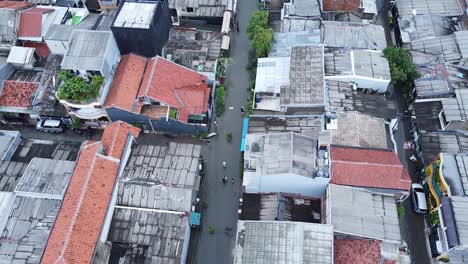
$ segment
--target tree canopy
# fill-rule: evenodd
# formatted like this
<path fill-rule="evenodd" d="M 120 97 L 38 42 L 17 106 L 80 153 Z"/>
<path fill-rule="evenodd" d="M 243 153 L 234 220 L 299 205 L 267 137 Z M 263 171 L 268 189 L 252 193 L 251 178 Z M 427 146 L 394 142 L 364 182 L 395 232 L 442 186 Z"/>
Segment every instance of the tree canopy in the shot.
<path fill-rule="evenodd" d="M 388 60 L 390 68 L 392 79 L 393 84 L 404 84 L 406 85 L 412 83 L 415 79 L 419 78 L 420 75 L 412 63 L 410 55 L 402 48 L 393 47 L 389 47 L 384 50 L 384 57 Z"/>
<path fill-rule="evenodd" d="M 62 70 L 59 74 L 59 79 L 63 82 L 60 86 L 57 92 L 58 97 L 61 99 L 76 101 L 80 102 L 93 100 L 99 96 L 99 92 L 101 87 L 104 82 L 104 77 L 97 75 L 91 75 L 90 82 L 78 76 L 73 75 L 71 71 Z"/>
<path fill-rule="evenodd" d="M 254 11 L 250 18 L 247 28 L 247 35 L 250 40 L 254 40 L 253 39 L 258 28 L 256 27 L 264 28 L 262 29 L 267 29 L 268 27 L 268 11 L 264 10 L 258 10 Z"/>
<path fill-rule="evenodd" d="M 251 46 L 255 49 L 256 58 L 262 57 L 266 57 L 270 51 L 272 47 L 273 37 L 273 31 L 268 25 L 268 17 L 269 13 L 265 10 L 256 10 L 252 15 L 249 21 L 247 29 L 247 35 L 251 42 Z"/>

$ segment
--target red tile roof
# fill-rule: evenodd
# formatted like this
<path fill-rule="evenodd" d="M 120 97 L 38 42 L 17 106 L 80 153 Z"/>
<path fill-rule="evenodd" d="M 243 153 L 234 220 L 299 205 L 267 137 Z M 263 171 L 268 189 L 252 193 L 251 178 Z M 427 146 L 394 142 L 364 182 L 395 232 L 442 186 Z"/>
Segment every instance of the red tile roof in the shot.
<path fill-rule="evenodd" d="M 134 112 L 133 106 L 136 100 L 147 62 L 146 58 L 133 54 L 123 55 L 118 67 L 111 87 L 105 103 L 105 107 L 112 107 L 114 106 L 130 112 Z"/>
<path fill-rule="evenodd" d="M 27 41 L 23 43 L 24 47 L 31 47 L 35 48 L 35 51 L 38 56 L 43 58 L 47 58 L 50 54 L 51 52 L 46 43 L 44 42 L 31 42 Z"/>
<path fill-rule="evenodd" d="M 160 57 L 156 57 L 149 60 L 140 90 L 139 96 L 147 96 L 157 101 L 171 106 L 178 109 L 179 120 L 187 123 L 189 114 L 199 115 L 207 112 L 210 90 L 205 82 L 207 78 L 201 74 Z"/>
<path fill-rule="evenodd" d="M 116 122 L 107 127 L 102 138 L 102 142 L 86 143 L 81 152 L 57 218 L 52 230 L 41 260 L 42 264 L 59 263 L 91 263 L 94 253 L 109 206 L 120 164 L 120 160 L 127 138 L 129 132 L 138 137 L 139 129 L 131 127 L 123 122 Z M 105 154 L 101 154 L 103 149 Z"/>
<path fill-rule="evenodd" d="M 46 8 L 39 8 L 35 7 L 25 11 L 20 14 L 20 21 L 19 26 L 18 37 L 41 37 L 42 29 L 42 18 L 45 13 L 54 11 L 54 9 Z"/>
<path fill-rule="evenodd" d="M 15 1 L 1 1 L 0 4 L 0 8 L 3 9 L 11 9 L 16 10 L 23 9 L 27 7 L 32 6 L 31 4 L 27 2 Z"/>
<path fill-rule="evenodd" d="M 7 80 L 8 81 L 4 81 L 3 88 L 1 91 L 0 100 L 0 106 L 17 107 L 25 108 L 29 107 L 32 101 L 39 86 L 38 83 L 27 82 Z"/>
<path fill-rule="evenodd" d="M 334 239 L 334 264 L 347 264 L 351 263 L 368 264 L 377 264 L 381 259 L 381 254 L 380 241 L 376 240 L 356 239 Z"/>
<path fill-rule="evenodd" d="M 357 11 L 360 7 L 361 0 L 323 0 L 323 10 L 326 11 L 334 11 L 339 12 L 337 11 L 346 12 L 350 12 Z"/>
<path fill-rule="evenodd" d="M 407 172 L 400 162 L 395 153 L 389 150 L 378 150 L 347 147 L 342 147 L 332 146 L 330 150 L 331 166 L 331 183 L 343 185 L 389 189 L 402 190 L 409 190 L 411 184 L 411 180 Z"/>

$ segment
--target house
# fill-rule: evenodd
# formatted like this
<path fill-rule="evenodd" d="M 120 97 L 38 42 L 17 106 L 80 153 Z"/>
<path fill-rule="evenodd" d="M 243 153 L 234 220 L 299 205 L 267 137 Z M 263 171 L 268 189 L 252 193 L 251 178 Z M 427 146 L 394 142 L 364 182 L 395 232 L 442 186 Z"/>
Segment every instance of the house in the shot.
<path fill-rule="evenodd" d="M 11 47 L 16 45 L 17 37 L 17 33 L 19 28 L 20 18 L 20 12 L 31 7 L 32 5 L 26 2 L 10 1 L 2 1 L 0 4 L 0 53 L 7 54 Z"/>
<path fill-rule="evenodd" d="M 316 0 L 311 1 L 299 0 L 294 0 L 290 2 L 285 2 L 281 11 L 281 20 L 287 19 L 312 20 L 321 20 L 322 10 L 320 1 Z"/>
<path fill-rule="evenodd" d="M 94 28 L 98 23 L 100 21 L 100 17 L 104 16 L 104 13 L 100 15 L 98 14 L 89 14 L 78 22 L 70 23 L 70 19 L 66 24 L 52 24 L 43 38 L 48 48 L 52 54 L 62 55 L 62 56 L 66 54 L 69 44 L 70 37 L 73 31 L 77 29 L 86 30 L 90 30 Z M 73 8 L 70 10 L 74 10 Z"/>
<path fill-rule="evenodd" d="M 171 23 L 168 7 L 168 1 L 142 2 L 137 2 L 125 1 L 119 8 L 115 19 L 112 24 L 111 29 L 117 44 L 122 55 L 133 53 L 147 57 L 152 57 L 162 54 L 162 49 L 168 40 Z"/>
<path fill-rule="evenodd" d="M 401 35 L 401 39 L 403 43 L 408 43 L 417 40 L 450 35 L 455 31 L 456 24 L 450 18 L 438 15 L 432 14 L 423 14 L 419 15 L 408 15 L 399 17 L 398 20 L 399 30 Z"/>
<path fill-rule="evenodd" d="M 320 198 L 303 196 L 285 193 L 244 193 L 239 211 L 239 218 L 242 220 L 277 221 L 291 221 L 298 222 L 321 223 L 321 202 Z"/>
<path fill-rule="evenodd" d="M 384 119 L 374 117 L 355 111 L 348 111 L 346 112 L 340 112 L 336 114 L 336 121 L 325 124 L 325 128 L 331 132 L 331 143 L 335 145 L 368 148 L 389 149 L 389 142 L 387 134 L 388 132 Z"/>
<path fill-rule="evenodd" d="M 162 262 L 185 263 L 190 235 L 189 220 L 188 215 L 191 211 L 199 188 L 200 178 L 198 171 L 198 166 L 200 161 L 201 145 L 171 142 L 167 145 L 156 141 L 156 145 L 139 145 L 132 149 L 129 160 L 119 181 L 116 203 L 116 208 L 111 222 L 107 240 L 111 246 L 110 262 L 129 263 L 138 258 L 145 262 Z M 138 226 L 147 226 L 143 230 Z M 180 165 L 173 167 L 171 163 Z M 149 195 L 134 195 L 145 193 Z"/>
<path fill-rule="evenodd" d="M 370 116 L 387 120 L 395 118 L 397 114 L 395 102 L 384 96 L 376 94 L 368 94 L 364 93 L 358 89 L 354 89 L 353 85 L 347 82 L 336 81 L 327 79 L 326 84 L 328 92 L 328 97 L 330 108 L 330 112 L 340 112 L 355 111 Z"/>
<path fill-rule="evenodd" d="M 35 50 L 35 48 L 31 48 L 14 46 L 11 49 L 6 62 L 11 64 L 13 66 L 18 69 L 33 69 L 36 60 L 34 56 Z"/>
<path fill-rule="evenodd" d="M 311 28 L 303 29 L 301 26 L 296 32 L 295 28 L 290 28 L 294 26 L 293 23 L 289 23 L 288 25 L 282 24 L 284 31 L 278 32 L 273 32 L 273 41 L 271 50 L 269 53 L 268 58 L 273 57 L 290 57 L 291 53 L 292 47 L 298 46 L 319 45 L 320 43 L 320 33 L 319 26 L 311 26 Z M 302 21 L 300 20 L 292 20 L 295 21 Z M 284 28 L 288 26 L 288 29 Z"/>
<path fill-rule="evenodd" d="M 334 264 L 361 263 L 410 263 L 410 258 L 406 255 L 398 255 L 398 252 L 395 252 L 395 245 L 388 246 L 388 244 L 379 240 L 353 237 L 349 238 L 335 237 L 334 244 Z"/>
<path fill-rule="evenodd" d="M 363 263 L 374 263 L 372 260 L 376 255 L 359 255 L 357 249 L 361 246 L 365 245 L 371 250 L 381 256 L 378 262 L 382 260 L 396 261 L 401 259 L 399 248 L 402 240 L 394 195 L 376 192 L 356 187 L 343 186 L 334 184 L 330 184 L 323 198 L 324 210 L 323 223 L 333 226 L 336 247 L 335 252 L 336 263 L 349 263 L 343 262 L 345 257 L 347 261 L 357 260 L 361 259 Z M 369 259 L 362 259 L 368 256 Z"/>
<path fill-rule="evenodd" d="M 375 1 L 369 0 L 323 0 L 323 9 L 325 18 L 332 21 L 339 20 L 342 15 L 348 13 L 358 17 L 359 18 L 368 20 L 372 21 L 374 17 L 377 13 L 377 6 Z"/>
<path fill-rule="evenodd" d="M 169 61 L 161 57 L 148 59 L 132 54 L 122 56 L 122 61 L 117 69 L 116 76 L 104 107 L 111 121 L 122 120 L 128 122 L 141 124 L 145 129 L 187 134 L 197 134 L 202 131 L 207 131 L 207 124 L 209 116 L 210 89 L 207 85 L 205 76 L 194 71 Z"/>
<path fill-rule="evenodd" d="M 318 160 L 317 156 L 318 148 L 316 139 L 292 132 L 286 133 L 254 134 L 247 134 L 245 141 L 244 162 L 244 172 L 243 185 L 245 192 L 250 193 L 284 192 L 316 197 L 321 196 L 329 181 L 328 172 L 325 174 L 323 168 L 317 166 Z"/>
<path fill-rule="evenodd" d="M 221 53 L 221 46 L 223 37 L 222 33 L 213 31 L 201 30 L 194 28 L 187 28 L 173 27 L 169 34 L 169 39 L 163 50 L 163 56 L 167 59 L 183 66 L 199 72 L 208 77 L 208 80 L 214 81 L 217 61 Z"/>
<path fill-rule="evenodd" d="M 282 115 L 277 116 L 271 115 L 266 116 L 257 114 L 255 115 L 250 115 L 248 120 L 249 122 L 247 130 L 248 134 L 264 134 L 271 133 L 290 132 L 294 132 L 299 133 L 312 138 L 319 138 L 324 126 L 323 115 L 309 115 L 305 116 L 295 115 L 286 116 Z"/>
<path fill-rule="evenodd" d="M 387 46 L 387 44 L 384 30 L 382 26 L 378 25 L 359 23 L 352 23 L 333 21 L 323 21 L 321 29 L 321 41 L 325 47 L 336 48 L 361 49 L 383 51 Z"/>
<path fill-rule="evenodd" d="M 392 150 L 378 149 L 367 149 L 354 147 L 334 146 L 330 146 L 330 182 L 337 185 L 346 185 L 378 192 L 402 195 L 408 195 L 411 183 L 411 180 L 408 173 L 401 163 L 396 154 Z"/>
<path fill-rule="evenodd" d="M 74 30 L 71 35 L 67 52 L 64 57 L 61 66 L 61 70 L 68 70 L 71 76 L 78 76 L 83 79 L 92 78 L 99 76 L 104 79 L 100 87 L 96 87 L 98 93 L 94 94 L 87 94 L 85 98 L 80 99 L 79 101 L 64 92 L 62 98 L 58 96 L 61 104 L 65 106 L 69 112 L 70 116 L 83 120 L 93 122 L 98 120 L 106 122 L 108 118 L 105 110 L 101 108 L 104 104 L 112 82 L 116 68 L 120 59 L 120 54 L 116 43 L 111 32 L 107 31 Z M 58 89 L 58 95 L 60 95 L 60 90 L 66 82 L 62 82 L 62 86 Z"/>
<path fill-rule="evenodd" d="M 466 71 L 453 65 L 435 64 L 426 64 L 422 65 L 417 65 L 416 68 L 421 76 L 414 81 L 416 96 L 416 102 L 426 101 L 421 99 L 447 98 L 455 96 L 455 90 L 464 90 L 468 88 L 465 76 Z"/>
<path fill-rule="evenodd" d="M 284 263 L 312 263 L 329 264 L 333 263 L 333 227 L 330 225 L 296 222 L 260 221 L 238 221 L 237 226 L 235 247 L 233 252 L 234 258 L 234 264 L 251 263 L 255 263 L 261 260 L 267 263 L 275 264 Z"/>
<path fill-rule="evenodd" d="M 405 1 L 399 0 L 395 2 L 395 6 L 397 10 L 399 16 L 422 15 L 430 14 L 443 16 L 448 17 L 461 17 L 464 11 L 460 1 L 456 0 L 439 1 L 437 0 L 411 0 Z"/>
<path fill-rule="evenodd" d="M 299 112 L 322 113 L 324 108 L 325 94 L 325 87 L 323 67 L 323 46 L 298 46 L 292 47 L 290 57 L 278 58 L 260 58 L 257 67 L 257 73 L 255 89 L 255 97 L 254 110 L 268 111 L 274 114 L 276 112 L 291 114 Z"/>
<path fill-rule="evenodd" d="M 87 141 L 81 150 L 80 155 L 64 197 L 41 259 L 41 263 L 52 263 L 56 261 L 72 261 L 90 263 L 94 260 L 98 261 L 102 255 L 95 250 L 104 248 L 107 238 L 113 213 L 117 210 L 114 208 L 118 187 L 118 178 L 122 175 L 124 167 L 128 159 L 134 138 L 138 137 L 140 130 L 123 122 L 115 122 L 105 128 L 101 141 L 95 142 Z M 78 198 L 81 203 L 76 203 Z"/>
<path fill-rule="evenodd" d="M 34 116 L 32 106 L 36 93 L 40 86 L 39 82 L 35 81 L 7 80 L 3 81 L 3 87 L 0 93 L 0 115 L 2 119 L 6 122 L 13 123 L 24 123 L 33 122 Z"/>
<path fill-rule="evenodd" d="M 235 12 L 236 8 L 235 9 L 236 1 L 234 0 L 220 0 L 222 1 L 214 0 L 205 1 L 197 0 L 193 1 L 181 0 L 169 0 L 169 10 L 173 24 L 176 25 L 181 25 L 183 21 L 187 22 L 194 21 L 202 21 L 202 23 L 212 24 L 219 25 L 223 24 L 223 18 L 226 11 L 231 11 Z"/>
<path fill-rule="evenodd" d="M 428 165 L 438 158 L 439 153 L 443 153 L 453 154 L 462 153 L 468 151 L 468 137 L 465 133 L 449 132 L 441 132 L 435 131 L 433 132 L 420 133 L 418 141 L 420 148 L 422 160 L 426 165 Z"/>
<path fill-rule="evenodd" d="M 0 130 L 0 160 L 6 160 L 6 161 L 10 160 L 18 147 L 18 146 L 21 141 L 21 135 L 19 131 Z"/>
<path fill-rule="evenodd" d="M 330 80 L 334 80 L 348 82 L 356 86 L 357 89 L 369 90 L 372 92 L 381 93 L 385 93 L 391 81 L 391 75 L 388 61 L 384 57 L 382 51 L 360 50 L 353 50 L 349 51 L 345 50 L 335 50 L 330 52 L 325 53 L 324 67 L 325 69 L 325 79 Z"/>

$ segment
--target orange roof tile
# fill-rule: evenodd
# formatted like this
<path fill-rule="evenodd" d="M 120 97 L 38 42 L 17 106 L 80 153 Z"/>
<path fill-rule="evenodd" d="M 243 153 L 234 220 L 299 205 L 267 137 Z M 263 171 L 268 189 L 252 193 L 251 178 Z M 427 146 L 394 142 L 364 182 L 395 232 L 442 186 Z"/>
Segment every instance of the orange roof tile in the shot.
<path fill-rule="evenodd" d="M 35 48 L 35 51 L 38 56 L 43 58 L 47 58 L 50 54 L 51 52 L 46 43 L 44 42 L 35 42 L 25 41 L 23 44 L 24 47 L 31 47 Z"/>
<path fill-rule="evenodd" d="M 15 10 L 24 9 L 24 8 L 32 6 L 33 5 L 27 2 L 15 1 L 1 1 L 0 4 L 0 8 L 3 9 L 11 9 Z"/>
<path fill-rule="evenodd" d="M 126 144 L 128 135 L 130 133 L 136 138 L 138 137 L 141 130 L 138 128 L 121 121 L 116 121 L 107 126 L 105 130 L 101 139 L 102 144 L 104 148 L 105 155 L 120 159 Z"/>
<path fill-rule="evenodd" d="M 1 91 L 0 100 L 0 106 L 17 107 L 25 108 L 29 107 L 32 101 L 39 86 L 38 83 L 27 82 L 8 80 L 4 81 L 3 88 Z"/>
<path fill-rule="evenodd" d="M 139 96 L 147 96 L 157 101 L 171 106 L 178 109 L 180 121 L 187 122 L 189 114 L 199 115 L 207 112 L 210 90 L 207 85 L 205 76 L 194 71 L 160 57 L 156 57 L 149 60 L 140 89 Z"/>
<path fill-rule="evenodd" d="M 138 93 L 145 69 L 147 61 L 146 58 L 133 54 L 123 55 L 117 70 L 104 106 L 107 107 L 112 107 L 114 106 L 130 112 L 136 112 L 133 108 Z"/>
<path fill-rule="evenodd" d="M 352 12 L 356 11 L 360 8 L 361 0 L 324 0 L 323 3 L 323 10 L 325 11 L 346 12 Z"/>
<path fill-rule="evenodd" d="M 42 20 L 43 14 L 54 11 L 54 9 L 46 8 L 39 8 L 35 7 L 25 11 L 20 14 L 20 18 L 18 34 L 19 37 L 41 37 L 42 29 Z"/>
<path fill-rule="evenodd" d="M 86 142 L 81 152 L 57 218 L 52 230 L 41 260 L 43 264 L 58 263 L 91 263 L 94 253 L 108 209 L 120 165 L 120 160 L 129 132 L 137 137 L 140 130 L 122 122 L 117 122 L 108 126 L 105 130 L 101 142 L 90 143 Z M 104 147 L 104 154 L 100 153 Z"/>
<path fill-rule="evenodd" d="M 332 146 L 330 150 L 331 166 L 331 183 L 342 185 L 366 187 L 391 189 L 400 190 L 409 190 L 411 184 L 411 180 L 408 173 L 399 160 L 395 153 L 389 150 L 362 149 L 362 148 Z"/>
<path fill-rule="evenodd" d="M 334 264 L 346 264 L 350 263 L 369 264 L 377 264 L 381 259 L 381 254 L 380 241 L 376 240 L 356 239 L 335 239 L 334 244 Z"/>

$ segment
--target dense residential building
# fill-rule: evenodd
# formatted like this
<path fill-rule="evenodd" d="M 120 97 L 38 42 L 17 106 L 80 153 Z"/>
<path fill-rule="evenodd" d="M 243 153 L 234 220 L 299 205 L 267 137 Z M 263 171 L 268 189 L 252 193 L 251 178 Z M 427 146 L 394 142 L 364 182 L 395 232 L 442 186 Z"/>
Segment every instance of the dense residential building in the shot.
<path fill-rule="evenodd" d="M 362 23 L 351 23 L 335 21 L 323 21 L 321 28 L 321 41 L 324 46 L 331 48 L 339 48 L 362 49 L 375 50 L 380 51 L 384 50 L 387 46 L 384 29 L 382 26 Z"/>
<path fill-rule="evenodd" d="M 8 54 L 11 47 L 15 46 L 18 36 L 18 32 L 20 20 L 20 12 L 31 7 L 32 5 L 26 2 L 8 1 L 2 1 L 0 4 L 0 54 Z"/>

